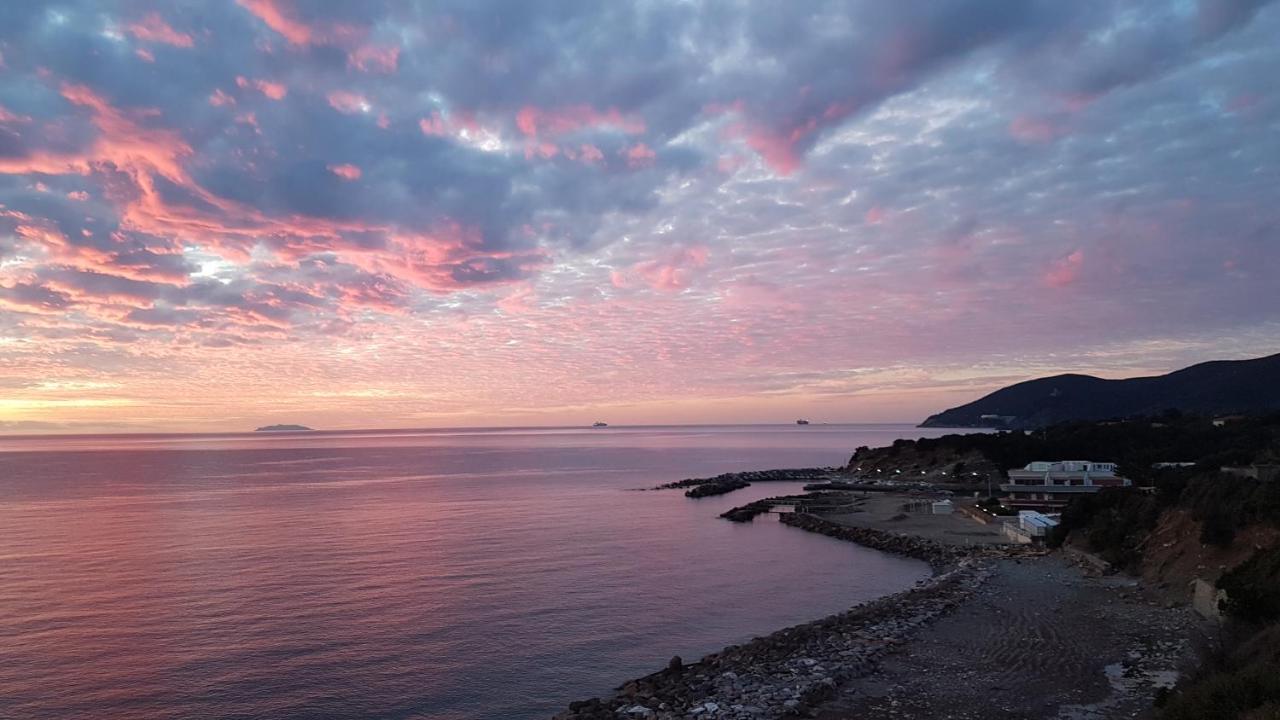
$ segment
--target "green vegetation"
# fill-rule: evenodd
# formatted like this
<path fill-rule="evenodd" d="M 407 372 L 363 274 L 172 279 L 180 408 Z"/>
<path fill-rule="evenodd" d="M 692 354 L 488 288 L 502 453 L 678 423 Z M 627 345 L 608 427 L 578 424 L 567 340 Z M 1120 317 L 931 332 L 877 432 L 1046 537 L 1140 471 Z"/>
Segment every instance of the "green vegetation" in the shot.
<path fill-rule="evenodd" d="M 1143 485 L 1153 481 L 1163 472 L 1152 468 L 1155 463 L 1178 462 L 1196 462 L 1199 469 L 1215 470 L 1223 466 L 1280 462 L 1280 414 L 1241 419 L 1217 428 L 1208 417 L 1169 412 L 1161 416 L 1117 422 L 1072 422 L 1030 432 L 1014 431 L 1010 432 L 957 434 L 914 440 L 898 440 L 882 452 L 889 458 L 909 449 L 919 455 L 958 456 L 977 451 L 1003 470 L 1021 467 L 1034 460 L 1087 459 L 1119 463 L 1122 473 Z M 859 457 L 874 451 L 859 447 L 850 464 L 857 464 Z"/>
<path fill-rule="evenodd" d="M 1131 572 L 1136 572 L 1142 558 L 1142 545 L 1149 532 L 1155 527 L 1161 511 L 1159 495 L 1153 495 L 1130 488 L 1115 488 L 1075 499 L 1063 511 L 1060 523 L 1049 537 L 1049 544 L 1054 547 L 1060 546 L 1073 531 L 1080 533 L 1091 550 L 1113 565 Z"/>
<path fill-rule="evenodd" d="M 1209 471 L 1188 468 L 1162 470 L 1151 475 L 1148 488 L 1113 488 L 1075 499 L 1063 512 L 1061 522 L 1050 539 L 1050 545 L 1058 546 L 1073 532 L 1086 541 L 1088 548 L 1119 568 L 1135 571 L 1142 558 L 1142 547 L 1149 532 L 1154 529 L 1162 512 L 1170 508 L 1186 509 L 1202 525 L 1200 540 L 1204 545 L 1231 546 L 1237 529 L 1252 525 L 1269 525 L 1280 527 L 1280 484 Z"/>
<path fill-rule="evenodd" d="M 994 515 L 1001 516 L 1017 516 L 1017 511 L 1004 506 L 998 497 L 989 497 L 974 503 L 977 507 Z"/>
<path fill-rule="evenodd" d="M 1280 718 L 1280 664 L 1273 662 L 1258 662 L 1214 673 L 1181 693 L 1172 695 L 1161 710 L 1159 717 L 1163 720 L 1270 720 Z"/>
<path fill-rule="evenodd" d="M 1036 459 L 1093 459 L 1119 462 L 1121 472 L 1143 487 L 1114 488 L 1076 498 L 1066 507 L 1049 543 L 1059 546 L 1067 540 L 1084 545 L 1117 567 L 1136 572 L 1142 563 L 1150 535 L 1168 509 L 1184 511 L 1201 524 L 1199 541 L 1206 546 L 1233 547 L 1240 531 L 1252 526 L 1280 527 L 1280 482 L 1252 479 L 1220 471 L 1225 466 L 1276 463 L 1280 452 L 1280 416 L 1248 419 L 1216 427 L 1208 420 L 1171 413 L 1157 419 L 1116 423 L 1061 425 L 1031 434 L 1007 433 L 946 437 L 933 441 L 962 453 L 976 449 L 1008 469 Z M 1249 559 L 1224 573 L 1216 584 L 1228 595 L 1222 609 L 1229 621 L 1227 639 L 1219 656 L 1210 660 L 1192 682 L 1161 696 L 1158 716 L 1163 720 L 1280 720 L 1280 546 L 1256 550 Z M 1195 462 L 1193 467 L 1154 468 L 1154 463 Z"/>
<path fill-rule="evenodd" d="M 1217 587 L 1227 592 L 1227 600 L 1223 608 L 1227 614 L 1247 623 L 1259 624 L 1280 620 L 1280 547 L 1259 550 L 1247 561 L 1224 574 L 1217 582 Z"/>
<path fill-rule="evenodd" d="M 1055 547 L 1067 541 L 1083 545 L 1116 566 L 1136 573 L 1141 567 L 1152 534 L 1166 511 L 1183 511 L 1200 524 L 1199 540 L 1204 546 L 1236 547 L 1243 529 L 1260 526 L 1280 527 L 1280 480 L 1258 480 L 1222 471 L 1222 467 L 1280 464 L 1280 414 L 1242 419 L 1217 427 L 1207 418 L 1168 412 L 1158 417 L 1118 422 L 1074 422 L 1035 431 L 950 435 L 934 439 L 902 440 L 883 450 L 858 449 L 850 465 L 898 457 L 931 458 L 934 463 L 951 463 L 980 454 L 985 465 L 1007 470 L 1038 460 L 1084 459 L 1117 462 L 1120 473 L 1134 481 L 1136 487 L 1110 488 L 1074 499 L 1063 511 L 1061 522 L 1049 539 Z M 1222 609 L 1229 621 L 1224 647 L 1191 682 L 1161 696 L 1158 716 L 1163 720 L 1280 720 L 1280 547 L 1262 548 L 1220 577 L 1217 584 L 1228 596 Z M 972 461 L 950 466 L 953 476 L 965 471 Z M 999 504 L 991 497 L 978 505 L 993 512 Z M 1161 463 L 1195 463 L 1189 467 L 1155 467 Z"/>
<path fill-rule="evenodd" d="M 1280 625 L 1273 624 L 1260 630 L 1237 632 L 1228 643 L 1230 650 L 1212 659 L 1196 681 L 1176 692 L 1166 694 L 1160 705 L 1158 716 L 1161 720 L 1280 720 Z"/>

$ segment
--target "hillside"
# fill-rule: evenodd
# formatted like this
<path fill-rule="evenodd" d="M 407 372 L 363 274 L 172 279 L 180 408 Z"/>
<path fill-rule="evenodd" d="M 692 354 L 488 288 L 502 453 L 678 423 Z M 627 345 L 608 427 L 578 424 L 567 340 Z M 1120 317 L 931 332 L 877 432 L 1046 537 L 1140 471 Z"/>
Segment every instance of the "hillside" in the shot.
<path fill-rule="evenodd" d="M 1213 361 L 1199 364 L 1161 376 L 1109 380 L 1086 375 L 1066 374 L 1022 382 L 996 391 L 978 400 L 931 416 L 922 423 L 921 427 L 997 427 L 1015 429 L 1031 429 L 1069 421 L 1091 421 L 1159 414 L 1169 410 L 1206 415 L 1223 415 L 1235 413 L 1256 413 L 1280 410 L 1280 354 L 1239 361 Z"/>

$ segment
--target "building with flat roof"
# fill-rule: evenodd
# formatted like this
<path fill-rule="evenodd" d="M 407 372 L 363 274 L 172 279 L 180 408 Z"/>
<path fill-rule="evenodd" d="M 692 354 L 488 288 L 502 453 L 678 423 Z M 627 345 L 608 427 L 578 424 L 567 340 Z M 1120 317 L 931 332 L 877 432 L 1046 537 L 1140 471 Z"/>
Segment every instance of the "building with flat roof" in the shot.
<path fill-rule="evenodd" d="M 1044 542 L 1050 533 L 1059 523 L 1059 515 L 1048 515 L 1032 510 L 1020 510 L 1016 521 L 1004 521 L 1002 528 L 1003 535 L 1013 541 L 1022 544 L 1039 543 Z"/>
<path fill-rule="evenodd" d="M 1131 485 L 1131 481 L 1116 474 L 1116 463 L 1075 460 L 1071 461 L 1035 461 L 1022 468 L 1008 471 L 1009 482 L 999 487 L 1010 495 L 1001 502 L 1016 509 L 1056 511 L 1065 506 L 1071 498 L 1083 494 L 1095 493 L 1106 487 L 1126 487 Z"/>

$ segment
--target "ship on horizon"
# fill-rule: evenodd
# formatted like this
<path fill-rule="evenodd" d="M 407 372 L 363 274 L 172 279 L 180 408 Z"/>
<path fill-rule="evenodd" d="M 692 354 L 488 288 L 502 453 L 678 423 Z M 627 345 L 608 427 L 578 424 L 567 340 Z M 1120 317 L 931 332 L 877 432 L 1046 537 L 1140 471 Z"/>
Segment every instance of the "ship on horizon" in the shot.
<path fill-rule="evenodd" d="M 595 421 L 592 426 L 594 428 L 601 428 L 608 427 L 607 423 L 599 421 Z"/>

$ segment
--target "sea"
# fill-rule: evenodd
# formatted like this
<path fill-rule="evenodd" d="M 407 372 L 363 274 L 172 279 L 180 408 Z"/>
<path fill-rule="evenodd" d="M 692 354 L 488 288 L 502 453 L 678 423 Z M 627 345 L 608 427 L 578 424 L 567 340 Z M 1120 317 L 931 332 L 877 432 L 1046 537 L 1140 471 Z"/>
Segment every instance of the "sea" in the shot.
<path fill-rule="evenodd" d="M 0 437 L 0 719 L 383 718 L 531 720 L 550 717 L 572 701 L 604 694 L 624 681 L 661 669 L 676 654 L 688 660 L 909 587 L 929 574 L 926 565 L 791 528 L 767 514 L 745 525 L 717 519 L 723 510 L 763 497 L 799 491 L 797 483 L 759 483 L 727 495 L 691 501 L 679 491 L 645 490 L 658 484 L 730 471 L 843 465 L 856 447 L 942 433 L 903 424 L 901 425 L 718 426 L 349 431 L 345 432 Z"/>

